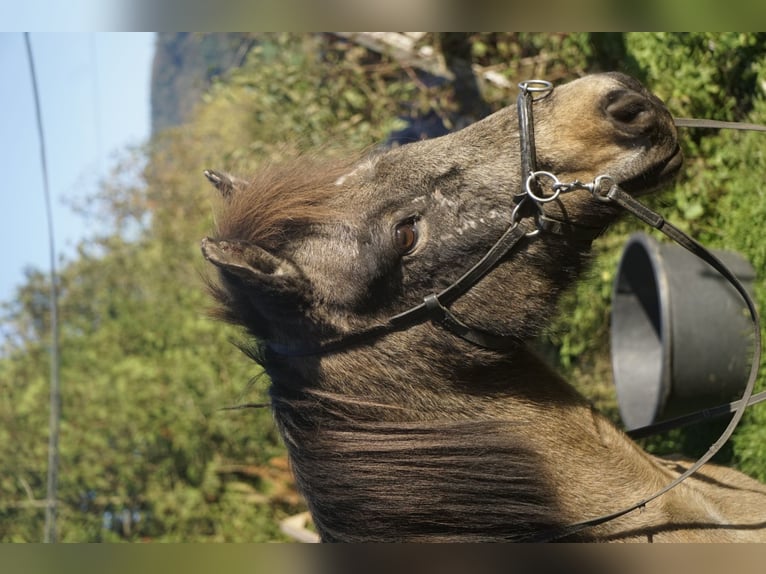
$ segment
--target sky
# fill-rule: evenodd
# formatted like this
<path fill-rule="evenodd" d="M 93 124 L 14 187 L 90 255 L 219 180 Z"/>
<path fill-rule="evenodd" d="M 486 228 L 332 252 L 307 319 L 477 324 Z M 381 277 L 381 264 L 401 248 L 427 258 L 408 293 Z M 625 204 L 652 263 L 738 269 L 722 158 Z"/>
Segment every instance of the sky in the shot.
<path fill-rule="evenodd" d="M 36 71 L 46 149 L 57 260 L 72 256 L 79 241 L 93 235 L 99 228 L 99 222 L 79 216 L 70 205 L 94 194 L 100 181 L 128 148 L 147 142 L 150 132 L 150 98 L 149 90 L 154 43 L 154 33 L 34 33 L 30 36 Z M 36 268 L 47 273 L 49 269 L 48 233 L 39 143 L 29 65 L 23 33 L 0 33 L 0 159 L 3 169 L 0 216 L 0 301 L 12 300 L 27 268 Z"/>

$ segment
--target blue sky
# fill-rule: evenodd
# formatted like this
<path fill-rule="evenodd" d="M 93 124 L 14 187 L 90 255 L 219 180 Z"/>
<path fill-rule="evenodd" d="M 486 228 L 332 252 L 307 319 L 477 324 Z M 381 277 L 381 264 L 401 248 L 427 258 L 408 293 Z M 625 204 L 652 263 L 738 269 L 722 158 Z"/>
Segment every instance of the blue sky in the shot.
<path fill-rule="evenodd" d="M 70 203 L 93 194 L 101 177 L 105 176 L 123 150 L 148 140 L 150 128 L 149 86 L 154 45 L 154 33 L 31 33 L 31 39 L 40 94 L 46 144 L 56 249 L 59 255 L 71 255 L 77 242 L 98 230 L 98 222 L 82 218 L 69 207 Z M 0 210 L 0 301 L 10 300 L 23 279 L 26 266 L 48 271 L 48 239 L 39 148 L 29 67 L 22 33 L 0 33 L 0 157 L 3 163 L 2 194 L 3 206 Z"/>

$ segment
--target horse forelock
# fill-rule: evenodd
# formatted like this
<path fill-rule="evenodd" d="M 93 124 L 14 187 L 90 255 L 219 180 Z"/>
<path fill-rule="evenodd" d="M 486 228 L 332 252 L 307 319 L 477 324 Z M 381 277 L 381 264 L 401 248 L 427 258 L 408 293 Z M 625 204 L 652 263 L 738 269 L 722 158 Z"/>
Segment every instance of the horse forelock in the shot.
<path fill-rule="evenodd" d="M 267 250 L 274 250 L 314 224 L 326 221 L 338 216 L 338 207 L 331 202 L 340 193 L 337 181 L 354 169 L 357 157 L 332 160 L 304 156 L 282 163 L 269 165 L 262 169 L 255 178 L 249 180 L 234 193 L 222 200 L 216 215 L 217 237 L 252 242 Z"/>

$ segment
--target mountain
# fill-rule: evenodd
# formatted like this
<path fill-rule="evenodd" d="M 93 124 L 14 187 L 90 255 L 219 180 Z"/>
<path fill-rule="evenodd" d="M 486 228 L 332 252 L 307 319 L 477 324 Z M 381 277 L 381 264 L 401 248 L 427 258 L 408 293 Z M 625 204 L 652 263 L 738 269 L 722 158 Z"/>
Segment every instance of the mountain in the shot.
<path fill-rule="evenodd" d="M 158 33 L 152 69 L 151 90 L 151 126 L 153 134 L 168 127 L 179 125 L 189 118 L 190 114 L 212 82 L 230 69 L 241 65 L 250 49 L 258 43 L 254 34 L 242 33 L 215 34 L 211 33 Z"/>

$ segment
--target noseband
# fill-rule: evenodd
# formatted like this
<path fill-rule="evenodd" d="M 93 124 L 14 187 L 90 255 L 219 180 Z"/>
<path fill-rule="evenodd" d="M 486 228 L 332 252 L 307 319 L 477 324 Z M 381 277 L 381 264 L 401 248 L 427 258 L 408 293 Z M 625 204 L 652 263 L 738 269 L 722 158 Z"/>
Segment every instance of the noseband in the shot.
<path fill-rule="evenodd" d="M 544 205 L 557 199 L 561 194 L 576 190 L 589 190 L 596 201 L 617 205 L 659 231 L 713 267 L 738 291 L 747 306 L 753 325 L 753 355 L 750 374 L 741 399 L 717 409 L 710 409 L 633 431 L 633 436 L 644 436 L 724 414 L 732 414 L 731 420 L 721 435 L 697 461 L 673 481 L 649 497 L 618 511 L 531 536 L 527 541 L 551 541 L 571 536 L 585 529 L 609 522 L 641 508 L 671 490 L 695 473 L 717 453 L 729 439 L 740 421 L 747 406 L 766 399 L 766 392 L 752 396 L 760 364 L 761 348 L 760 322 L 755 303 L 735 275 L 710 251 L 620 188 L 617 182 L 609 175 L 600 175 L 591 182 L 562 182 L 553 173 L 536 170 L 533 112 L 534 102 L 548 96 L 553 85 L 540 79 L 519 83 L 520 91 L 517 101 L 521 158 L 521 188 L 514 196 L 514 204 L 509 227 L 480 260 L 451 285 L 438 293 L 426 295 L 421 303 L 376 325 L 313 346 L 298 347 L 266 342 L 266 348 L 279 355 L 297 357 L 331 353 L 364 343 L 392 332 L 404 330 L 430 320 L 474 345 L 493 350 L 508 350 L 520 344 L 515 338 L 494 334 L 468 325 L 455 316 L 449 307 L 483 278 L 524 239 L 542 233 L 555 233 L 568 239 L 590 242 L 601 233 L 602 228 L 590 228 L 552 218 L 545 214 Z M 678 119 L 678 126 L 750 129 L 766 130 L 763 126 L 715 122 L 710 120 Z M 540 183 L 548 179 L 549 196 L 544 192 Z"/>

